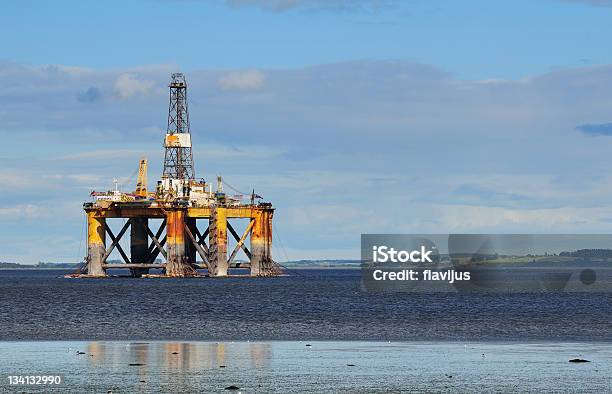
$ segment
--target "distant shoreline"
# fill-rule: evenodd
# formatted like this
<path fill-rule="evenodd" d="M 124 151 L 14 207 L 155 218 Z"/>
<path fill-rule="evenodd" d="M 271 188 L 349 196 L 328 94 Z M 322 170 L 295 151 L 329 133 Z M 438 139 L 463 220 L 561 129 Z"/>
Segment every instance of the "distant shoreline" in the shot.
<path fill-rule="evenodd" d="M 361 260 L 293 260 L 295 261 L 278 262 L 279 266 L 289 269 L 326 269 L 330 268 L 341 269 L 360 269 Z M 32 265 L 16 263 L 0 262 L 0 270 L 73 270 L 79 268 L 82 263 L 40 263 L 37 265 Z M 122 262 L 118 261 L 116 263 L 120 264 Z"/>

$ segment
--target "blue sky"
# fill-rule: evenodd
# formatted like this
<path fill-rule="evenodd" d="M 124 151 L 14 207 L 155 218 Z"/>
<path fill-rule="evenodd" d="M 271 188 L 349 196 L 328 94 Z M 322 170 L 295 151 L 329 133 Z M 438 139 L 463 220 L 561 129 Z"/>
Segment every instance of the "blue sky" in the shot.
<path fill-rule="evenodd" d="M 196 173 L 209 179 L 220 173 L 241 191 L 254 188 L 277 206 L 276 225 L 282 246 L 276 242 L 275 258 L 357 258 L 360 232 L 609 232 L 612 221 L 612 154 L 612 52 L 608 50 L 611 33 L 612 0 L 478 1 L 308 0 L 158 0 L 121 2 L 13 2 L 3 5 L 0 21 L 0 134 L 5 142 L 0 147 L 0 222 L 0 261 L 35 262 L 79 259 L 84 254 L 82 205 L 91 190 L 109 188 L 113 177 L 120 177 L 128 190 L 139 156 L 149 156 L 151 184 L 160 175 L 167 104 L 167 81 L 171 72 L 184 71 L 188 78 Z"/>
<path fill-rule="evenodd" d="M 611 63 L 612 53 L 605 51 L 612 29 L 609 22 L 612 11 L 605 1 L 564 1 L 560 0 L 512 1 L 422 1 L 414 0 L 386 1 L 348 0 L 256 1 L 188 0 L 110 1 L 75 1 L 53 2 L 22 1 L 6 3 L 0 16 L 0 41 L 4 57 L 21 63 L 36 64 L 63 64 L 99 68 L 135 67 L 145 64 L 178 64 L 186 71 L 203 68 L 289 68 L 359 59 L 405 59 L 438 66 L 462 78 L 519 78 L 564 67 Z"/>

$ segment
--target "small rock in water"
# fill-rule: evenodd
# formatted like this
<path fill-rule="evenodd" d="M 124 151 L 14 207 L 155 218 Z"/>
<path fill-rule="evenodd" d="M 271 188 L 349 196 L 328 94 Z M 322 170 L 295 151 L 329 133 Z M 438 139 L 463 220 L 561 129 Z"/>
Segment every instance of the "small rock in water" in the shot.
<path fill-rule="evenodd" d="M 573 359 L 570 359 L 569 362 L 574 363 L 584 363 L 589 362 L 591 361 L 584 359 L 577 358 Z"/>
<path fill-rule="evenodd" d="M 239 387 L 234 385 L 231 385 L 227 387 L 226 386 L 225 390 L 237 390 L 241 389 Z"/>

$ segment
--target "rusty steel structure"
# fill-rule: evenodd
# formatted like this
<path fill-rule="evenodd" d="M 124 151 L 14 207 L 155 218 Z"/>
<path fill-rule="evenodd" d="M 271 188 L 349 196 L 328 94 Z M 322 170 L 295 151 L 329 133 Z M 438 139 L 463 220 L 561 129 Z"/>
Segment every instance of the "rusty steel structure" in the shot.
<path fill-rule="evenodd" d="M 122 203 L 105 208 L 89 204 L 84 207 L 87 217 L 87 251 L 86 264 L 79 276 L 104 277 L 108 269 L 128 268 L 133 276 L 147 275 L 152 268 L 162 269 L 165 276 L 175 277 L 200 276 L 199 270 L 207 269 L 210 277 L 226 277 L 230 268 L 248 268 L 251 276 L 276 276 L 280 271 L 272 259 L 272 217 L 275 210 L 268 204 L 247 205 L 234 207 L 220 206 L 205 208 L 186 207 L 175 205 L 155 206 L 135 206 L 131 203 Z M 247 222 L 246 228 L 240 236 L 230 221 L 244 218 Z M 116 235 L 107 222 L 112 219 L 127 219 Z M 120 263 L 110 263 L 106 260 L 116 248 L 124 262 Z M 236 262 L 235 258 L 241 249 L 249 259 L 248 263 Z M 129 237 L 129 256 L 119 243 L 124 236 Z M 228 251 L 228 234 L 236 240 L 236 244 L 231 252 Z M 154 219 L 159 219 L 161 223 L 154 232 L 150 223 Z M 163 257 L 164 262 L 155 262 L 159 257 Z M 249 244 L 245 241 L 249 238 Z"/>
<path fill-rule="evenodd" d="M 186 95 L 187 82 L 182 74 L 173 74 L 170 86 L 170 101 L 167 133 L 165 140 L 166 151 L 163 174 L 155 192 L 146 192 L 146 180 L 139 176 L 137 191 L 133 193 L 125 193 L 118 190 L 103 192 L 92 192 L 95 201 L 84 203 L 84 210 L 87 217 L 87 255 L 80 271 L 71 276 L 84 277 L 106 277 L 109 269 L 127 269 L 133 277 L 154 276 L 179 277 L 207 276 L 212 277 L 224 277 L 229 275 L 232 268 L 247 268 L 250 276 L 274 276 L 280 273 L 279 266 L 272 260 L 272 222 L 274 209 L 270 203 L 259 202 L 260 197 L 253 192 L 250 196 L 228 196 L 223 191 L 222 180 L 219 176 L 216 192 L 206 181 L 195 181 L 191 148 L 188 117 Z M 116 234 L 111 230 L 110 222 L 117 219 L 124 222 Z M 112 251 L 117 251 L 123 261 L 119 263 L 109 261 Z M 140 161 L 140 174 L 146 173 L 146 162 Z M 237 257 L 242 250 L 248 261 L 237 261 Z M 232 251 L 228 249 L 230 235 L 235 242 Z M 238 231 L 237 221 L 245 223 L 244 230 Z M 161 274 L 151 274 L 151 269 L 158 269 Z M 129 251 L 124 250 L 125 243 L 129 244 Z M 128 242 L 120 243 L 125 238 L 129 238 Z"/>

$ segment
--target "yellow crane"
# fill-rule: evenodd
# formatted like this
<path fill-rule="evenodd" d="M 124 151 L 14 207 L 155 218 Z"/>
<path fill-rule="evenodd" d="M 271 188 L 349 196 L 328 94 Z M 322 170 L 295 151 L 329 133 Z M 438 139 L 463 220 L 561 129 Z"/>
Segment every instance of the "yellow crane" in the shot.
<path fill-rule="evenodd" d="M 146 156 L 140 159 L 139 166 L 138 175 L 135 193 L 136 196 L 146 198 L 147 196 L 147 161 Z"/>

